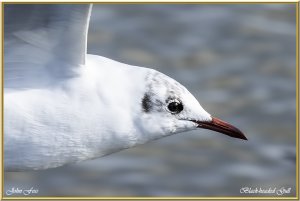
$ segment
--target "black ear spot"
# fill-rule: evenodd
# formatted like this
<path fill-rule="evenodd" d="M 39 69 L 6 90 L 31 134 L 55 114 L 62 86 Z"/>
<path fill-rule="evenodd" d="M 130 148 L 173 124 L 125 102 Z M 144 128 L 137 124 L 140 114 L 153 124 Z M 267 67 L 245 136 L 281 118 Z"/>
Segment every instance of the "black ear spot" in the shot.
<path fill-rule="evenodd" d="M 152 104 L 149 94 L 145 93 L 145 94 L 142 100 L 142 107 L 143 111 L 147 113 L 150 112 L 151 108 L 152 108 Z"/>

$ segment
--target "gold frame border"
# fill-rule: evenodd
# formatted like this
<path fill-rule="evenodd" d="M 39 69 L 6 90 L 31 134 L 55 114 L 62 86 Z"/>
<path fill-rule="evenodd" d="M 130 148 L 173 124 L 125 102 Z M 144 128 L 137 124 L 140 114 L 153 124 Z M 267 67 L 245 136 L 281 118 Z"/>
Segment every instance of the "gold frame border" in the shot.
<path fill-rule="evenodd" d="M 296 8 L 296 78 L 296 197 L 274 197 L 276 196 L 268 197 L 262 197 L 256 196 L 252 197 L 248 196 L 247 197 L 239 196 L 229 197 L 231 196 L 219 197 L 173 197 L 169 196 L 163 197 L 131 197 L 127 196 L 123 197 L 122 196 L 102 197 L 97 196 L 95 197 L 84 196 L 70 197 L 49 197 L 45 196 L 41 197 L 30 197 L 4 196 L 4 155 L 3 157 L 4 149 L 4 123 L 2 123 L 1 132 L 1 152 L 0 156 L 1 168 L 1 173 L 0 177 L 1 181 L 1 186 L 0 190 L 1 200 L 25 200 L 29 199 L 36 200 L 56 200 L 60 199 L 65 200 L 77 200 L 81 199 L 94 200 L 160 200 L 242 200 L 269 200 L 273 199 L 284 200 L 299 200 L 299 4 L 300 6 L 299 0 L 294 1 L 277 1 L 245 1 L 241 2 L 235 1 L 224 2 L 220 1 L 194 2 L 195 1 L 180 2 L 164 1 L 158 2 L 152 1 L 154 2 L 145 1 L 147 2 L 136 2 L 132 1 L 126 2 L 119 1 L 113 2 L 112 1 L 102 2 L 93 1 L 87 2 L 71 2 L 73 1 L 57 2 L 54 1 L 50 2 L 41 2 L 29 1 L 25 2 L 19 1 L 12 2 L 8 1 L 4 2 L 1 2 L 1 24 L 2 22 L 0 33 L 1 31 L 1 48 L 2 52 L 0 61 L 1 61 L 2 68 L 0 72 L 1 82 L 0 92 L 1 96 L 0 103 L 1 101 L 1 109 L 0 122 L 4 122 L 3 107 L 4 109 L 4 91 L 3 93 L 4 85 L 4 5 L 7 4 L 85 4 L 89 3 L 100 4 L 295 4 Z"/>
<path fill-rule="evenodd" d="M 126 2 L 120 1 L 100 1 L 102 2 L 96 1 L 89 1 L 85 2 L 81 1 L 73 1 L 75 2 L 69 1 L 58 1 L 60 2 L 52 1 L 44 1 L 40 2 L 36 1 L 28 1 L 24 2 L 20 1 L 16 1 L 12 2 L 8 1 L 1 2 L 2 5 L 9 4 L 90 4 L 88 3 L 97 4 L 294 4 L 299 5 L 300 1 L 296 0 L 291 0 L 283 1 L 285 0 L 279 1 L 251 1 L 227 1 L 229 2 L 223 1 L 218 0 L 216 1 L 206 1 L 208 2 L 202 1 L 204 2 L 198 1 L 200 2 L 194 1 L 185 1 L 187 2 L 181 1 L 183 2 L 175 1 L 158 1 L 160 2 L 152 1 L 144 1 L 146 2 L 138 1 L 139 2 L 131 1 Z"/>

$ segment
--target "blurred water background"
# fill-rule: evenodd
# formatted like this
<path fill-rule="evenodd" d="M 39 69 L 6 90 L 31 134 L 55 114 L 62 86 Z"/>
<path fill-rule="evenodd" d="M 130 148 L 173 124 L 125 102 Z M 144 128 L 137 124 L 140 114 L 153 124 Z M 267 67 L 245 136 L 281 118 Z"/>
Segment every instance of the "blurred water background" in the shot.
<path fill-rule="evenodd" d="M 296 42 L 295 5 L 289 4 L 263 4 L 211 5 L 207 4 L 189 5 L 159 5 L 94 5 L 91 20 L 88 41 L 88 53 L 101 55 L 129 64 L 154 68 L 172 77 L 187 87 L 208 112 L 229 122 L 243 130 L 249 141 L 235 139 L 207 130 L 200 130 L 178 134 L 144 145 L 94 160 L 43 171 L 5 173 L 5 191 L 13 187 L 22 189 L 31 188 L 39 189 L 38 193 L 30 196 L 242 196 L 277 196 L 273 194 L 240 194 L 241 187 L 263 188 L 291 188 L 291 192 L 284 196 L 295 196 L 296 152 L 295 143 L 296 123 L 296 101 L 295 46 Z"/>

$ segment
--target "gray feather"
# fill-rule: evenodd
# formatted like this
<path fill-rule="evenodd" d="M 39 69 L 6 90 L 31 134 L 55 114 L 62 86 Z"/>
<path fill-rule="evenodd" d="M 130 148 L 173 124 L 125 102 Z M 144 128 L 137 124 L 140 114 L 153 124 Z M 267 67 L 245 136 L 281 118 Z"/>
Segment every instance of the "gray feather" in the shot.
<path fill-rule="evenodd" d="M 14 85 L 26 85 L 29 78 L 33 84 L 32 79 L 36 78 L 38 82 L 47 80 L 51 82 L 55 78 L 59 78 L 59 76 L 70 76 L 74 67 L 81 65 L 85 63 L 88 26 L 91 9 L 91 5 L 87 4 L 70 5 L 66 4 L 4 4 L 4 46 L 5 80 L 5 87 L 18 87 Z M 13 83 L 8 80 L 14 80 L 19 78 Z"/>

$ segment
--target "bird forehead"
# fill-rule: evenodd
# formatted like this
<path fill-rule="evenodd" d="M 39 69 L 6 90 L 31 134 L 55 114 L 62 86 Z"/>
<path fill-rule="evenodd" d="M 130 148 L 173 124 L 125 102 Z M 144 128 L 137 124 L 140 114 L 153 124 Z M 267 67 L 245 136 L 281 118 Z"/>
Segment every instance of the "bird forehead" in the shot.
<path fill-rule="evenodd" d="M 146 91 L 156 93 L 154 94 L 160 95 L 158 94 L 166 95 L 171 97 L 174 96 L 174 97 L 178 96 L 183 93 L 185 93 L 185 89 L 183 86 L 173 79 L 159 72 L 155 71 L 156 72 L 150 73 L 148 74 L 146 80 L 147 78 L 147 83 L 148 83 L 146 87 Z M 170 97 L 165 97 L 168 98 Z"/>

